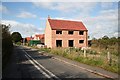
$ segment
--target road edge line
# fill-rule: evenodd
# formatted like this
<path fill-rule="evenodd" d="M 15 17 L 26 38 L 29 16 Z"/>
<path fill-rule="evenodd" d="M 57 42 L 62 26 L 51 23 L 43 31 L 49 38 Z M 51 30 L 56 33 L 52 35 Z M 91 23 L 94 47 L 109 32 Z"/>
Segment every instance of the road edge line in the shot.
<path fill-rule="evenodd" d="M 44 67 L 34 59 L 24 50 L 23 50 L 28 57 L 29 57 L 38 65 L 48 73 L 50 74 L 50 76 L 55 78 L 59 80 L 61 79 L 59 78 L 51 72 Z"/>
<path fill-rule="evenodd" d="M 44 75 L 48 78 L 52 78 L 39 67 L 26 55 L 25 56 L 29 61 L 29 63 L 30 61 L 32 65 L 33 64 L 35 68 L 36 68 Z"/>
<path fill-rule="evenodd" d="M 95 74 L 97 74 L 104 77 L 111 79 L 115 80 L 114 79 L 114 78 L 110 76 L 97 72 L 90 69 L 84 68 L 77 65 L 71 63 L 64 60 L 59 59 L 59 58 L 54 57 L 52 58 L 60 61 L 71 65 L 85 70 Z"/>

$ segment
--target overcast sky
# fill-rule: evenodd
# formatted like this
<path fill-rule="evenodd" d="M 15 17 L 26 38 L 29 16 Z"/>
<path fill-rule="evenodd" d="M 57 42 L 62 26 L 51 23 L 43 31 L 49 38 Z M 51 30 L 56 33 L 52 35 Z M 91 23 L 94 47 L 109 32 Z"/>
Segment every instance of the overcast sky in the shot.
<path fill-rule="evenodd" d="M 12 32 L 17 31 L 21 33 L 22 35 L 22 37 L 27 37 L 36 34 L 40 34 L 44 33 L 45 25 L 46 27 L 46 21 L 49 14 L 51 18 L 56 19 L 62 19 L 69 20 L 82 21 L 88 30 L 88 31 L 90 38 L 94 38 L 92 37 L 98 38 L 102 37 L 105 35 L 111 37 L 115 36 L 114 37 L 118 36 L 118 3 L 116 2 L 52 2 L 48 1 L 50 2 L 2 2 L 2 4 L 0 8 L 0 12 L 2 13 L 2 23 L 7 24 L 11 24 L 11 26 L 10 31 Z"/>

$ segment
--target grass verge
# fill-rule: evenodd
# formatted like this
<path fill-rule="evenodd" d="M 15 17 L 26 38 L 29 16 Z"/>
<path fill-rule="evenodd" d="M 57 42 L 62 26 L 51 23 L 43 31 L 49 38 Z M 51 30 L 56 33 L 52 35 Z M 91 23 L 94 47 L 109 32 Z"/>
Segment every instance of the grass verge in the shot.
<path fill-rule="evenodd" d="M 82 51 L 78 49 L 70 48 L 72 49 L 68 48 L 63 48 L 65 49 L 61 48 L 56 48 L 52 49 L 48 48 L 41 48 L 38 50 L 43 51 L 44 51 L 50 54 L 53 54 L 61 56 L 75 61 L 86 64 L 93 66 L 99 67 L 112 72 L 120 74 L 118 72 L 118 63 L 112 62 L 110 65 L 109 62 L 107 60 L 100 57 L 99 58 L 93 57 L 84 57 L 83 55 L 83 51 Z M 93 53 L 91 52 L 89 53 L 94 55 L 95 55 L 94 50 Z"/>

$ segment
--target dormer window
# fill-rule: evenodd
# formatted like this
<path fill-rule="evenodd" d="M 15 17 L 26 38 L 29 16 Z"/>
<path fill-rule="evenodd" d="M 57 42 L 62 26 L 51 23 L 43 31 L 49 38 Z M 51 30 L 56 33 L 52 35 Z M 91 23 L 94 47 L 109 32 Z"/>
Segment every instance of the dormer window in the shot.
<path fill-rule="evenodd" d="M 84 31 L 79 31 L 79 35 L 83 35 L 84 33 Z"/>
<path fill-rule="evenodd" d="M 73 34 L 75 32 L 71 31 L 68 31 L 68 34 Z"/>
<path fill-rule="evenodd" d="M 62 31 L 58 31 L 60 30 L 56 31 L 56 34 L 62 34 Z"/>

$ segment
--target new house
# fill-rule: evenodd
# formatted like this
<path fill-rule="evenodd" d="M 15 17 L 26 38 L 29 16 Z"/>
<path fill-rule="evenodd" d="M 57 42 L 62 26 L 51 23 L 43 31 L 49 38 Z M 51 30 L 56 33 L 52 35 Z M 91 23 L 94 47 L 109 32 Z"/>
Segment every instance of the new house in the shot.
<path fill-rule="evenodd" d="M 46 23 L 45 34 L 45 44 L 48 48 L 51 47 L 49 48 L 61 47 L 65 47 L 63 48 L 68 47 L 78 47 L 76 48 L 87 47 L 88 45 L 88 31 L 82 22 L 77 21 L 63 20 L 51 19 L 49 16 Z"/>
<path fill-rule="evenodd" d="M 43 45 L 44 43 L 44 34 L 37 34 L 33 36 L 33 40 L 40 40 Z"/>

